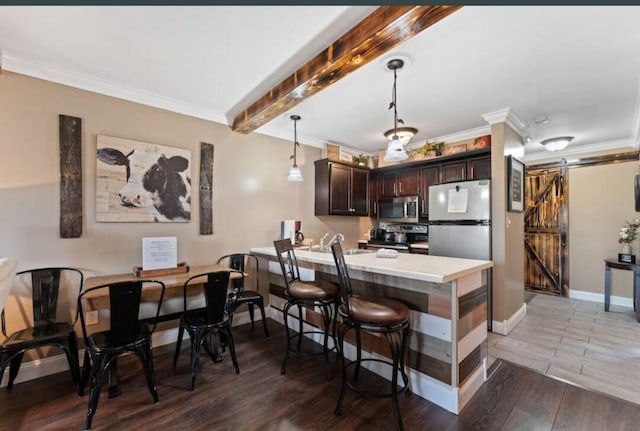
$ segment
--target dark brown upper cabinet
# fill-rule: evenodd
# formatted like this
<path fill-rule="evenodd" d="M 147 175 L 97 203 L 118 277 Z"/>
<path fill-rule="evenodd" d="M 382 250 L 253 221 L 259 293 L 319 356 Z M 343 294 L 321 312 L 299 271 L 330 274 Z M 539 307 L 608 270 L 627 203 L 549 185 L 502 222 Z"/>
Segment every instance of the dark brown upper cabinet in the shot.
<path fill-rule="evenodd" d="M 472 180 L 487 179 L 491 179 L 491 157 L 489 156 L 468 160 L 467 164 L 468 168 L 468 178 Z"/>
<path fill-rule="evenodd" d="M 431 166 L 420 169 L 419 173 L 420 183 L 420 190 L 421 190 L 419 202 L 419 218 L 428 218 L 429 186 L 440 184 L 440 166 Z"/>
<path fill-rule="evenodd" d="M 315 215 L 338 215 L 369 216 L 369 169 L 362 168 L 323 159 L 315 162 Z"/>
<path fill-rule="evenodd" d="M 488 148 L 417 162 L 412 167 L 401 165 L 386 167 L 375 169 L 371 172 L 370 191 L 370 217 L 377 217 L 377 200 L 381 197 L 390 197 L 414 195 L 419 195 L 419 218 L 428 218 L 429 186 L 448 182 L 470 180 L 491 179 L 491 158 L 490 149 Z"/>
<path fill-rule="evenodd" d="M 386 173 L 380 176 L 381 187 L 380 188 L 380 197 L 412 196 L 418 194 L 419 186 L 419 176 L 417 168 L 412 170 Z"/>

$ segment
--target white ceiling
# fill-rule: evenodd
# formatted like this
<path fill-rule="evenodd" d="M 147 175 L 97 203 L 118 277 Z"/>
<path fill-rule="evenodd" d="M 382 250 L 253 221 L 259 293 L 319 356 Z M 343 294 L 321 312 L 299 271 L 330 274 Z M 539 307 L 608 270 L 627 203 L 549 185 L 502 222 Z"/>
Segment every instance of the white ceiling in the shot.
<path fill-rule="evenodd" d="M 398 116 L 420 131 L 411 143 L 417 144 L 432 139 L 454 140 L 488 133 L 488 124 L 483 115 L 509 108 L 522 123 L 522 132 L 532 138 L 525 148 L 525 159 L 534 160 L 550 156 L 538 142 L 553 136 L 570 135 L 576 139 L 561 155 L 566 157 L 606 149 L 638 149 L 640 126 L 640 7 L 536 7 L 473 7 L 467 6 L 372 62 L 260 128 L 258 132 L 291 140 L 293 135 L 290 113 L 302 115 L 298 128 L 299 142 L 319 146 L 330 141 L 365 153 L 385 149 L 384 131 L 393 127 L 392 112 L 388 111 L 393 77 L 383 66 L 395 54 L 408 58 L 410 63 L 398 73 Z M 0 47 L 5 69 L 230 125 L 237 113 L 372 12 L 376 7 L 318 6 L 74 7 L 4 7 L 0 7 Z"/>

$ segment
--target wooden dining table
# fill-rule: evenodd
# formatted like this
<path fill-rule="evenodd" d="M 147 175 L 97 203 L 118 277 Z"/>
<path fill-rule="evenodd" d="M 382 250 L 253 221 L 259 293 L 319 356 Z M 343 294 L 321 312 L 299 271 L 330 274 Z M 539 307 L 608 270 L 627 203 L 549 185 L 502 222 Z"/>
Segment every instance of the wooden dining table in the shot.
<path fill-rule="evenodd" d="M 83 290 L 87 290 L 91 288 L 107 284 L 127 281 L 150 280 L 155 280 L 163 282 L 165 286 L 164 300 L 183 296 L 183 285 L 189 278 L 199 274 L 204 274 L 210 272 L 235 270 L 227 266 L 218 264 L 205 265 L 190 267 L 189 271 L 175 274 L 147 277 L 137 277 L 132 273 L 128 273 L 88 277 L 85 281 Z M 90 311 L 109 308 L 109 299 L 107 291 L 97 291 L 85 294 L 86 306 L 85 311 Z M 142 293 L 141 302 L 157 302 L 160 297 L 160 286 L 144 289 Z M 205 280 L 203 276 L 201 283 L 196 278 L 190 283 L 189 288 L 195 294 L 201 293 L 200 286 Z M 236 279 L 242 277 L 242 274 L 238 272 L 232 272 L 229 279 Z M 162 320 L 168 320 L 163 315 Z"/>
<path fill-rule="evenodd" d="M 230 279 L 236 279 L 249 275 L 234 270 L 228 266 L 216 264 L 190 267 L 188 271 L 179 273 L 146 277 L 136 277 L 133 272 L 129 273 L 88 277 L 85 281 L 83 290 L 112 283 L 130 281 L 149 280 L 160 281 L 165 284 L 165 290 L 163 301 L 172 298 L 183 297 L 183 285 L 190 278 L 203 273 L 202 279 L 196 278 L 188 285 L 188 294 L 198 295 L 202 293 L 202 285 L 206 280 L 204 274 L 211 272 L 224 271 L 235 271 L 230 274 Z M 107 289 L 101 289 L 94 292 L 90 292 L 85 295 L 84 312 L 110 308 L 109 301 L 109 294 Z M 117 360 L 113 360 L 108 377 L 109 384 L 108 397 L 112 398 L 120 394 L 117 375 Z M 141 302 L 156 302 L 160 300 L 161 288 L 158 284 L 142 290 Z M 176 312 L 162 314 L 157 318 L 148 318 L 143 320 L 153 323 L 177 319 L 182 315 L 183 309 Z"/>

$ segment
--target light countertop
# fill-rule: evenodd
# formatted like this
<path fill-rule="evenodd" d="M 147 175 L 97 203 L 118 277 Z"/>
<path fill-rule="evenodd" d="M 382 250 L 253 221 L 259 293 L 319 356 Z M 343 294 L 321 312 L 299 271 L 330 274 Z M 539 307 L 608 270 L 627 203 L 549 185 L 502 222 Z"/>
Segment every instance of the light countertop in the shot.
<path fill-rule="evenodd" d="M 393 259 L 385 258 L 377 258 L 375 251 L 368 253 L 345 255 L 345 260 L 349 269 L 358 270 L 412 279 L 439 283 L 452 281 L 479 271 L 493 267 L 491 261 L 402 253 L 398 253 L 398 257 Z M 335 264 L 332 254 L 300 248 L 295 250 L 295 254 L 298 260 L 307 262 L 334 266 Z M 272 247 L 255 247 L 249 250 L 253 253 L 276 257 L 276 250 Z"/>

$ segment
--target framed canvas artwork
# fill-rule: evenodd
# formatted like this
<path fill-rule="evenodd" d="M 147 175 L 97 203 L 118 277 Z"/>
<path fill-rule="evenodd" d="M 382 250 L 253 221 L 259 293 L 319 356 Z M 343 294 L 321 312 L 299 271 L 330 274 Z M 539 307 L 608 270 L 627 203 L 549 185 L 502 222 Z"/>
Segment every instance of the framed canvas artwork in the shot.
<path fill-rule="evenodd" d="M 524 190 L 525 168 L 524 163 L 512 156 L 508 156 L 508 204 L 508 211 L 517 212 L 524 212 Z"/>
<path fill-rule="evenodd" d="M 189 222 L 191 217 L 191 151 L 184 149 L 101 135 L 97 135 L 96 185 L 96 222 Z"/>

